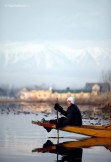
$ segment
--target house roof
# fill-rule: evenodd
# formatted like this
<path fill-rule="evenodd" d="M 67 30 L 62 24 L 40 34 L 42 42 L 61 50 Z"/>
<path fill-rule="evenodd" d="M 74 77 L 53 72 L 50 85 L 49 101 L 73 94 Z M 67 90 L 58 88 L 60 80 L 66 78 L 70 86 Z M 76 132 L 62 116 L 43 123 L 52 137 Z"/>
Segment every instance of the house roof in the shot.
<path fill-rule="evenodd" d="M 110 86 L 109 83 L 86 83 L 85 88 L 84 89 L 88 90 L 92 90 L 92 87 L 95 85 L 99 85 L 100 87 L 100 91 L 102 92 L 106 92 L 110 90 Z"/>

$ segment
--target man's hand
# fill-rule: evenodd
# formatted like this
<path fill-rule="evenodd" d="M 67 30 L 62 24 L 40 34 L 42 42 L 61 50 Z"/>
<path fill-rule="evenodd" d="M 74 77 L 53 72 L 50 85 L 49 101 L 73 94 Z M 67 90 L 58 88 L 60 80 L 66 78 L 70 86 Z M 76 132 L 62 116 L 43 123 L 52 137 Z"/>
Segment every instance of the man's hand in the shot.
<path fill-rule="evenodd" d="M 60 106 L 57 102 L 54 107 L 55 110 L 58 110 Z"/>

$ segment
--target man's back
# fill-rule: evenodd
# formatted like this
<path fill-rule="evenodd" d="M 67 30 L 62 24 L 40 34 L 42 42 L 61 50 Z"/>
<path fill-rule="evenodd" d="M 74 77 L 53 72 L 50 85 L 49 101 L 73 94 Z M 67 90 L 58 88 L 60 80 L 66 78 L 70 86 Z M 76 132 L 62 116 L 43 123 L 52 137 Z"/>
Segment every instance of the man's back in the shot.
<path fill-rule="evenodd" d="M 82 124 L 82 118 L 81 113 L 78 107 L 76 106 L 78 105 L 73 104 L 72 105 L 68 107 L 67 112 L 67 117 L 70 123 L 69 122 L 70 125 L 81 126 Z"/>

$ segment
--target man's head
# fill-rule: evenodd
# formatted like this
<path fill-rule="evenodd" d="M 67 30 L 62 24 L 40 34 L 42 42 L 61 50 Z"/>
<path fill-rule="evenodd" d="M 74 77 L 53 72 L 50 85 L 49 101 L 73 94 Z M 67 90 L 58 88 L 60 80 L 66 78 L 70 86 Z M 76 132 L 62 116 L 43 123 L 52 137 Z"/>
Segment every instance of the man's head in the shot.
<path fill-rule="evenodd" d="M 75 103 L 75 97 L 69 97 L 67 100 L 67 105 L 69 106 Z"/>

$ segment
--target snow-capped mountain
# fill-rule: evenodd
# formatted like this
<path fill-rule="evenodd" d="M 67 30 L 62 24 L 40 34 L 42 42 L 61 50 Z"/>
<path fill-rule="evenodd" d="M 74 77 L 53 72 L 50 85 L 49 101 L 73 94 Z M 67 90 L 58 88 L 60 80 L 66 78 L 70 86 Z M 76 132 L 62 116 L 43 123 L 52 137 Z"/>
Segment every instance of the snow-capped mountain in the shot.
<path fill-rule="evenodd" d="M 91 64 L 100 68 L 103 67 L 107 67 L 110 65 L 111 57 L 111 49 L 96 48 L 76 49 L 71 49 L 67 47 L 61 47 L 63 48 L 57 47 L 51 47 L 33 44 L 22 45 L 18 45 L 14 44 L 13 46 L 12 43 L 9 47 L 9 45 L 2 47 L 0 47 L 0 59 L 2 63 L 2 67 L 4 68 L 5 67 L 10 68 L 8 67 L 20 66 L 18 65 L 25 67 L 25 66 L 29 67 L 32 66 L 31 64 L 37 68 L 43 67 L 43 66 L 48 69 L 56 68 L 60 66 L 64 68 L 67 67 L 67 68 L 73 66 L 73 67 L 91 65 Z"/>
<path fill-rule="evenodd" d="M 61 77 L 86 77 L 88 78 L 93 77 L 97 78 L 97 77 L 102 71 L 106 71 L 110 70 L 111 56 L 111 49 L 105 48 L 96 47 L 90 48 L 81 48 L 83 49 L 77 48 L 70 48 L 66 46 L 56 46 L 37 44 L 18 44 L 14 43 L 16 44 L 9 44 L 2 46 L 0 46 L 0 69 L 1 73 L 8 73 L 23 75 L 27 73 L 27 74 L 34 75 L 40 75 L 38 76 L 45 75 L 55 75 Z"/>

